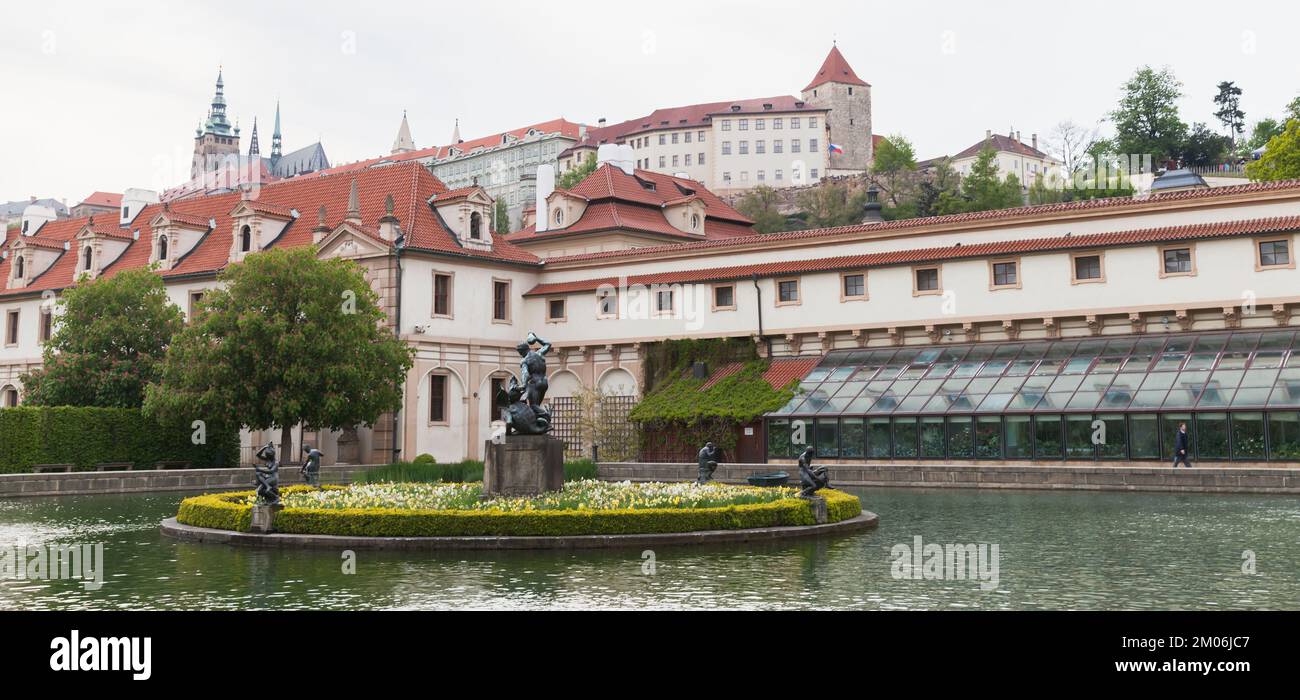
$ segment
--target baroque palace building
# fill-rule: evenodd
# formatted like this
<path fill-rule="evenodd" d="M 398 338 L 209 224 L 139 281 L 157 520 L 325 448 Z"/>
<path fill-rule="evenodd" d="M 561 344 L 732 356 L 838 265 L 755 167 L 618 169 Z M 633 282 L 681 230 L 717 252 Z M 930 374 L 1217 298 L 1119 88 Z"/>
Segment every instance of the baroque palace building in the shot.
<path fill-rule="evenodd" d="M 535 220 L 511 235 L 495 235 L 487 224 L 495 202 L 482 184 L 451 189 L 420 163 L 296 177 L 257 188 L 161 203 L 136 195 L 115 215 L 41 220 L 6 232 L 0 251 L 0 399 L 8 406 L 22 401 L 21 373 L 40 364 L 42 345 L 55 324 L 53 298 L 83 275 L 93 278 L 156 263 L 174 302 L 188 312 L 223 268 L 270 247 L 316 245 L 320 256 L 351 258 L 364 267 L 398 335 L 417 351 L 401 412 L 353 430 L 296 437 L 322 447 L 327 461 L 378 462 L 429 452 L 441 462 L 480 457 L 492 431 L 494 389 L 519 368 L 515 344 L 531 330 L 553 343 L 549 398 L 573 397 L 585 387 L 635 399 L 643 390 L 642 362 L 648 345 L 667 338 L 746 338 L 773 362 L 768 376 L 777 387 L 801 379 L 796 399 L 758 424 L 747 454 L 788 460 L 794 432 L 807 430 L 824 458 L 848 460 L 1154 459 L 1166 454 L 1171 422 L 1189 420 L 1202 458 L 1258 462 L 1300 459 L 1300 362 L 1295 313 L 1300 300 L 1294 233 L 1300 228 L 1300 181 L 1264 183 L 917 219 L 763 235 L 699 182 L 634 167 L 639 155 L 624 146 L 605 146 L 599 169 L 571 190 L 554 190 L 549 166 L 539 172 Z M 1112 439 L 1104 448 L 1088 442 L 1086 432 L 1098 419 L 1107 425 Z M 266 438 L 246 434 L 246 446 Z"/>

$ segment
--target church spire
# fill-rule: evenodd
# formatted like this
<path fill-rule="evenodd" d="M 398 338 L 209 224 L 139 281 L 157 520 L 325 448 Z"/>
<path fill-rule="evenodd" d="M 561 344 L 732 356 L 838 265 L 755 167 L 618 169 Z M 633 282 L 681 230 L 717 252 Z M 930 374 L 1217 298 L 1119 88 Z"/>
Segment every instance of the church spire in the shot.
<path fill-rule="evenodd" d="M 454 129 L 451 141 L 452 145 L 459 144 L 463 142 L 459 129 L 459 122 L 458 117 L 455 121 Z"/>
<path fill-rule="evenodd" d="M 233 133 L 225 111 L 227 107 L 224 95 L 223 71 L 220 66 L 215 88 L 215 93 L 211 103 L 208 117 L 202 129 L 206 133 L 212 133 L 225 136 Z"/>
<path fill-rule="evenodd" d="M 255 116 L 250 142 L 249 157 L 251 158 L 260 156 L 260 149 L 259 145 L 257 120 Z"/>
<path fill-rule="evenodd" d="M 280 122 L 280 105 L 277 99 L 276 113 L 274 129 L 272 137 L 271 155 L 272 167 L 279 160 L 282 155 L 282 142 Z"/>
<path fill-rule="evenodd" d="M 394 142 L 391 153 L 395 154 L 409 152 L 416 149 L 415 145 L 411 136 L 409 125 L 407 119 L 406 111 L 404 110 L 402 119 L 397 136 Z"/>

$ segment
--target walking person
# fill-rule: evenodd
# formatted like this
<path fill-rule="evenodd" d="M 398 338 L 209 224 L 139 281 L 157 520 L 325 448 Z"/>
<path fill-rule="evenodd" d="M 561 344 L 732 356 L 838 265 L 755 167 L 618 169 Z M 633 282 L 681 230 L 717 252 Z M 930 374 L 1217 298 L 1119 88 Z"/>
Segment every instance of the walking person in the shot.
<path fill-rule="evenodd" d="M 1176 469 L 1181 461 L 1187 469 L 1192 467 L 1189 454 L 1190 446 L 1190 440 L 1185 421 L 1181 422 L 1175 437 L 1173 467 Z"/>

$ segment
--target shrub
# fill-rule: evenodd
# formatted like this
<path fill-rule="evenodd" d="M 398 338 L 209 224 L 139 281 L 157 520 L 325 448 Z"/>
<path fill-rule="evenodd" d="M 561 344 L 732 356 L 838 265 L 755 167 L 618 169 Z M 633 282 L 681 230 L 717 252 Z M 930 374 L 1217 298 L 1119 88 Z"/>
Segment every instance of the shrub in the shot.
<path fill-rule="evenodd" d="M 436 463 L 436 459 L 431 455 L 427 453 L 422 453 L 415 458 L 413 462 L 417 464 L 432 464 Z"/>
<path fill-rule="evenodd" d="M 391 508 L 346 509 L 318 509 L 286 508 L 275 515 L 275 530 L 282 533 L 351 536 L 419 537 L 442 536 L 554 536 L 646 534 L 811 525 L 814 519 L 808 502 L 796 497 L 772 502 L 697 509 L 669 508 L 603 510 L 545 510 L 523 511 L 475 510 L 407 510 Z M 176 520 L 184 524 L 209 528 L 248 531 L 251 523 L 250 491 L 193 497 L 183 500 Z M 827 499 L 829 521 L 834 522 L 856 516 L 861 510 L 857 497 L 841 492 L 827 489 L 818 493 Z M 295 486 L 288 489 L 310 488 Z"/>
<path fill-rule="evenodd" d="M 108 462 L 132 462 L 139 468 L 152 468 L 159 461 L 187 461 L 194 467 L 234 466 L 238 464 L 238 433 L 233 431 L 222 432 L 209 427 L 204 445 L 193 445 L 191 429 L 187 426 L 163 427 L 144 417 L 140 409 L 121 408 L 20 406 L 0 410 L 0 473 L 28 472 L 35 464 L 73 464 L 77 470 L 92 470 L 96 464 Z"/>

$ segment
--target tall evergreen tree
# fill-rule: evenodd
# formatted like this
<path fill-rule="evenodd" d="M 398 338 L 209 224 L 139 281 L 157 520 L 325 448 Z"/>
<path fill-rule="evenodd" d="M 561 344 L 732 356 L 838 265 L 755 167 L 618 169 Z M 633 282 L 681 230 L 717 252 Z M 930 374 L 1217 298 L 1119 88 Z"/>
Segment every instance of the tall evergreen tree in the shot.
<path fill-rule="evenodd" d="M 1117 133 L 1111 144 L 1120 155 L 1150 155 L 1156 166 L 1177 156 L 1181 148 L 1188 129 L 1179 116 L 1177 101 L 1182 95 L 1182 84 L 1167 67 L 1157 72 L 1149 66 L 1143 66 L 1124 84 L 1121 99 L 1110 115 Z"/>
<path fill-rule="evenodd" d="M 1228 131 L 1228 137 L 1234 147 L 1237 139 L 1244 133 L 1245 123 L 1245 114 L 1240 108 L 1240 100 L 1243 90 L 1231 81 L 1223 81 L 1217 85 L 1219 93 L 1215 96 L 1214 101 L 1218 108 L 1214 114 Z"/>

